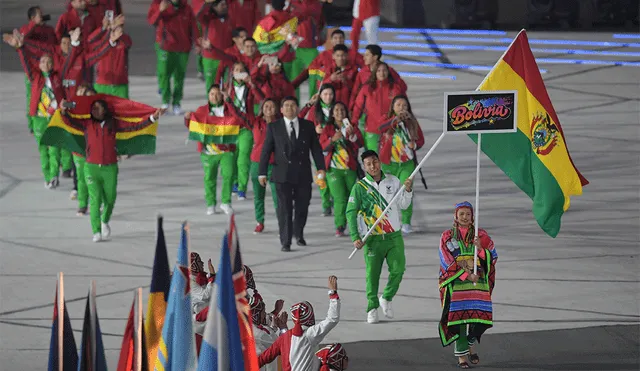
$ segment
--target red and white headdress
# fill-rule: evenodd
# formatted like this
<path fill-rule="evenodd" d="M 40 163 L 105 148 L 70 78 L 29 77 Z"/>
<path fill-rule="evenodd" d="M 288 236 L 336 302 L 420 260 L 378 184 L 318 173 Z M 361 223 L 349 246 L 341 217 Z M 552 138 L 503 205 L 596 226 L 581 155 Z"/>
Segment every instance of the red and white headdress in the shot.
<path fill-rule="evenodd" d="M 315 325 L 315 316 L 314 311 L 312 305 L 308 301 L 304 301 L 296 304 L 292 306 L 290 310 L 293 321 L 295 325 L 292 331 L 294 336 L 302 336 L 303 332 L 302 326 L 307 326 L 307 327 Z"/>
<path fill-rule="evenodd" d="M 319 371 L 329 371 L 332 369 L 339 371 L 344 371 L 344 363 L 349 359 L 344 348 L 340 343 L 336 343 L 325 346 L 316 352 L 316 356 L 320 359 L 322 365 Z"/>

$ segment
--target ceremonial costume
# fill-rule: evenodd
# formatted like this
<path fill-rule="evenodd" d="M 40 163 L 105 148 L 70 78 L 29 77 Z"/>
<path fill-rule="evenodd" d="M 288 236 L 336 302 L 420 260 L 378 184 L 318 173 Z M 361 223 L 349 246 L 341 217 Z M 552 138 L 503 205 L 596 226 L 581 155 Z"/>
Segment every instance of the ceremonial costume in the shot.
<path fill-rule="evenodd" d="M 468 278 L 473 271 L 475 230 L 473 224 L 465 228 L 458 225 L 457 215 L 458 209 L 467 208 L 473 213 L 472 205 L 467 202 L 456 204 L 454 216 L 454 226 L 442 234 L 439 248 L 440 262 L 439 287 L 441 302 L 443 309 L 439 325 L 439 334 L 443 347 L 455 342 L 455 356 L 461 357 L 469 354 L 469 347 L 480 341 L 480 337 L 485 331 L 493 326 L 492 305 L 491 295 L 495 284 L 495 266 L 498 257 L 493 242 L 485 230 L 479 228 L 478 235 L 482 249 L 478 249 L 477 273 L 480 277 L 475 286 Z"/>
<path fill-rule="evenodd" d="M 348 357 L 344 348 L 341 344 L 337 343 L 327 345 L 318 351 L 317 350 L 316 355 L 321 363 L 320 371 L 341 371 L 345 370 L 348 363 Z"/>
<path fill-rule="evenodd" d="M 329 308 L 326 319 L 316 325 L 313 308 L 309 302 L 298 303 L 291 307 L 291 316 L 295 326 L 283 334 L 266 350 L 260 355 L 258 360 L 260 366 L 273 362 L 277 356 L 281 357 L 283 371 L 318 371 L 320 364 L 319 360 L 315 355 L 316 349 L 328 333 L 338 324 L 340 316 L 340 300 L 337 292 L 333 291 L 330 295 Z"/>
<path fill-rule="evenodd" d="M 341 123 L 337 124 L 336 122 L 326 125 L 320 135 L 319 140 L 325 154 L 325 166 L 327 170 L 327 184 L 333 199 L 334 213 L 334 221 L 337 232 L 335 236 L 342 236 L 346 228 L 347 221 L 345 212 L 349 195 L 353 186 L 357 180 L 357 171 L 358 161 L 357 156 L 359 148 L 363 146 L 363 139 L 362 134 L 356 126 L 352 126 L 353 132 L 350 137 L 346 135 L 346 127 Z M 342 138 L 337 141 L 333 141 L 333 136 L 338 132 L 342 132 Z"/>
<path fill-rule="evenodd" d="M 402 123 L 395 117 L 389 119 L 385 119 L 378 129 L 381 136 L 379 157 L 382 164 L 382 170 L 386 173 L 392 174 L 399 178 L 400 182 L 404 182 L 412 173 L 415 169 L 417 165 L 416 152 L 424 145 L 425 139 L 421 128 L 417 122 L 413 123 Z M 411 221 L 413 208 L 413 202 L 407 209 L 402 211 L 402 219 L 403 229 L 411 225 Z M 408 146 L 411 141 L 415 144 L 413 150 Z"/>
<path fill-rule="evenodd" d="M 217 187 L 218 169 L 220 169 L 222 177 L 222 184 L 221 199 L 222 205 L 231 205 L 231 200 L 234 170 L 234 153 L 236 150 L 236 143 L 220 144 L 198 142 L 197 149 L 200 155 L 204 171 L 204 184 L 205 200 L 209 215 L 215 212 L 215 207 L 217 203 Z M 185 127 L 190 128 L 190 120 L 195 119 L 200 122 L 204 121 L 209 125 L 224 124 L 230 120 L 234 121 L 238 120 L 233 107 L 228 103 L 222 103 L 218 105 L 213 105 L 209 103 L 200 107 L 192 114 L 190 119 L 185 119 Z"/>
<path fill-rule="evenodd" d="M 265 304 L 260 295 L 257 294 L 249 299 L 249 304 L 252 317 L 252 326 L 256 349 L 256 355 L 259 356 L 266 350 L 276 341 L 280 334 L 286 333 L 287 329 L 280 329 L 269 326 L 262 321 L 266 316 L 266 311 Z M 277 361 L 265 365 L 260 368 L 261 371 L 278 371 L 280 368 L 280 359 L 275 360 Z"/>
<path fill-rule="evenodd" d="M 29 113 L 35 138 L 37 143 L 40 156 L 41 166 L 46 188 L 52 188 L 58 185 L 60 151 L 58 147 L 47 146 L 40 143 L 43 135 L 53 114 L 58 107 L 60 102 L 64 99 L 64 91 L 61 78 L 58 72 L 53 69 L 49 72 L 42 72 L 39 68 L 39 59 L 32 56 L 33 55 L 24 46 L 17 49 L 24 70 L 30 82 L 30 92 Z"/>
<path fill-rule="evenodd" d="M 361 239 L 381 215 L 395 194 L 400 190 L 401 194 L 398 198 L 395 205 L 392 205 L 386 215 L 372 232 L 365 242 L 363 249 L 366 268 L 366 276 L 367 312 L 376 310 L 380 305 L 378 293 L 380 275 L 383 263 L 386 259 L 389 271 L 388 281 L 381 298 L 390 303 L 398 290 L 405 270 L 404 242 L 401 230 L 400 210 L 408 209 L 412 201 L 413 192 L 408 192 L 396 176 L 381 173 L 381 180 L 377 183 L 369 173 L 352 188 L 347 207 L 346 214 L 351 238 L 354 242 Z"/>
<path fill-rule="evenodd" d="M 198 322 L 196 317 L 203 309 L 209 306 L 211 295 L 212 294 L 216 274 L 206 273 L 201 269 L 200 265 L 202 261 L 199 254 L 196 252 L 190 252 L 190 273 L 191 300 L 192 312 L 194 319 L 194 332 L 197 334 L 202 335 L 207 321 Z"/>

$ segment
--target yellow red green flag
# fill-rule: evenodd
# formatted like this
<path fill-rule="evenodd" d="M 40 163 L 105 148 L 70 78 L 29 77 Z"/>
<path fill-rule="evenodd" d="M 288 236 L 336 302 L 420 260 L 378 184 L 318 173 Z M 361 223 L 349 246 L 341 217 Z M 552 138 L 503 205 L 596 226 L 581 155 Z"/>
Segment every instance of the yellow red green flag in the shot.
<path fill-rule="evenodd" d="M 560 229 L 562 215 L 570 207 L 570 196 L 582 195 L 582 187 L 589 183 L 575 167 L 569 153 L 566 138 L 545 87 L 543 80 L 528 42 L 526 31 L 522 30 L 502 57 L 488 74 L 477 89 L 481 91 L 510 90 L 518 90 L 517 108 L 518 112 L 517 133 L 482 134 L 482 151 L 524 192 L 533 200 L 533 213 L 540 227 L 551 237 L 556 237 Z M 470 136 L 477 144 L 477 135 Z"/>

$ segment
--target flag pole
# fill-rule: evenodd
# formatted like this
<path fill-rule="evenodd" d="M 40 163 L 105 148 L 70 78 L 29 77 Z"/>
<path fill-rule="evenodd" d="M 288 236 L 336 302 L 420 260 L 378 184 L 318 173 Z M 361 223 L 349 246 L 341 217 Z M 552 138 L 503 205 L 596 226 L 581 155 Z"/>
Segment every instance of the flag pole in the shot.
<path fill-rule="evenodd" d="M 366 239 L 370 236 L 372 232 L 382 219 L 386 217 L 386 214 L 400 195 L 402 192 L 402 184 L 401 187 L 396 193 L 392 199 L 373 225 L 368 231 L 362 239 L 362 242 L 365 243 Z M 420 162 L 408 178 L 413 179 L 416 174 L 431 155 L 444 137 L 446 133 L 442 132 L 441 134 Z M 348 259 L 352 258 L 358 249 L 354 248 Z"/>
<path fill-rule="evenodd" d="M 136 321 L 137 331 L 135 331 L 135 348 L 136 346 L 135 357 L 136 362 L 135 365 L 135 371 L 142 371 L 142 324 L 142 288 L 138 288 L 136 293 L 137 299 L 137 306 Z"/>
<path fill-rule="evenodd" d="M 482 134 L 478 132 L 477 141 L 477 148 L 476 171 L 476 184 L 475 205 L 473 214 L 475 227 L 475 238 L 478 238 L 479 228 L 479 199 L 480 177 L 480 166 L 481 146 Z M 474 275 L 477 275 L 477 270 L 478 250 L 474 240 Z M 476 284 L 474 281 L 474 287 Z"/>
<path fill-rule="evenodd" d="M 91 280 L 90 293 L 90 324 L 91 350 L 91 359 L 92 367 L 95 369 L 97 363 L 96 350 L 96 340 L 97 334 L 96 327 L 96 314 L 95 312 L 96 308 L 95 297 L 95 293 L 96 287 L 95 280 Z"/>
<path fill-rule="evenodd" d="M 57 332 L 58 342 L 57 350 L 58 352 L 58 370 L 63 370 L 63 348 L 64 340 L 63 336 L 64 324 L 64 293 L 63 272 L 59 272 L 59 276 L 58 280 L 59 284 L 58 289 L 58 301 L 56 304 L 58 308 L 58 316 L 57 320 L 58 322 L 57 326 L 58 334 Z"/>

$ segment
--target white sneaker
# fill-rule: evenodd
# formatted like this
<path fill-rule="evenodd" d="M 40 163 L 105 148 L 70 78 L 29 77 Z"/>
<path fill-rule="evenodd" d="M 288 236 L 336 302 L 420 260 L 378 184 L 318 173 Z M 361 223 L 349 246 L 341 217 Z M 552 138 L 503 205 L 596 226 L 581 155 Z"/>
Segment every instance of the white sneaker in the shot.
<path fill-rule="evenodd" d="M 180 105 L 173 105 L 173 114 L 176 116 L 184 115 L 184 113 L 181 109 Z"/>
<path fill-rule="evenodd" d="M 58 187 L 60 183 L 59 184 L 59 179 L 56 175 L 56 178 L 55 176 L 51 182 L 51 188 L 54 189 Z"/>
<path fill-rule="evenodd" d="M 394 315 L 392 307 L 391 301 L 388 301 L 381 296 L 380 295 L 379 302 L 381 307 L 384 314 L 386 318 L 391 319 L 393 319 Z"/>
<path fill-rule="evenodd" d="M 211 207 L 207 207 L 206 215 L 207 213 L 207 215 L 211 215 L 216 214 L 216 211 L 215 206 L 209 206 Z"/>
<path fill-rule="evenodd" d="M 70 194 L 70 200 L 77 200 L 77 198 L 78 192 L 76 190 L 72 190 Z"/>
<path fill-rule="evenodd" d="M 161 109 L 163 109 L 168 110 L 169 106 L 168 104 L 162 104 Z"/>
<path fill-rule="evenodd" d="M 222 204 L 221 203 L 220 208 L 224 213 L 228 215 L 232 213 L 233 213 L 233 209 L 231 208 L 230 204 Z"/>
<path fill-rule="evenodd" d="M 52 184 L 51 182 L 47 182 L 45 181 L 44 185 L 45 189 L 50 189 L 52 188 Z"/>
<path fill-rule="evenodd" d="M 378 323 L 379 321 L 378 317 L 378 313 L 377 309 L 371 309 L 367 314 L 367 323 L 371 324 Z"/>
<path fill-rule="evenodd" d="M 403 224 L 401 228 L 402 233 L 404 234 L 408 234 L 412 233 L 412 228 L 410 224 Z"/>
<path fill-rule="evenodd" d="M 102 223 L 101 226 L 101 235 L 103 239 L 107 239 L 109 238 L 111 233 L 110 226 L 106 223 Z"/>
<path fill-rule="evenodd" d="M 100 242 L 102 239 L 102 235 L 99 233 L 97 233 L 93 235 L 93 242 Z"/>

